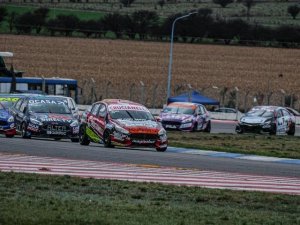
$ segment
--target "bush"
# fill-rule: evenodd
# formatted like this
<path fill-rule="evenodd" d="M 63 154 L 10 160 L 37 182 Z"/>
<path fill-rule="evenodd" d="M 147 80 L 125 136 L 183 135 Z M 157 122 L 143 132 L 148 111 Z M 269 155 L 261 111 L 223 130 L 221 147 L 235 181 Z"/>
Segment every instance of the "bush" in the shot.
<path fill-rule="evenodd" d="M 289 6 L 287 10 L 290 15 L 291 15 L 293 19 L 297 19 L 296 18 L 300 11 L 300 7 L 297 5 L 292 5 L 290 6 Z"/>

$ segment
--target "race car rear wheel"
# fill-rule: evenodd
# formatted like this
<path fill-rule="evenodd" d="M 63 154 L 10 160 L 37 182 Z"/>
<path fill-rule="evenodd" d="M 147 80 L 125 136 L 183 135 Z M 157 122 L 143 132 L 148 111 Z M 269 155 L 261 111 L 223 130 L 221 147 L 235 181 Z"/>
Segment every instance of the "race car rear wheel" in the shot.
<path fill-rule="evenodd" d="M 111 143 L 111 139 L 110 134 L 108 130 L 106 130 L 103 135 L 103 140 L 105 148 L 106 147 L 110 147 L 108 148 L 114 147 Z"/>
<path fill-rule="evenodd" d="M 79 142 L 79 138 L 71 138 L 71 142 Z"/>
<path fill-rule="evenodd" d="M 22 123 L 21 130 L 21 134 L 22 138 L 27 139 L 31 138 L 31 135 L 28 135 L 27 128 L 25 123 Z"/>
<path fill-rule="evenodd" d="M 165 152 L 167 149 L 167 147 L 163 147 L 165 148 L 157 148 L 155 149 L 159 152 Z"/>
<path fill-rule="evenodd" d="M 241 127 L 238 125 L 237 125 L 235 130 L 237 134 L 241 134 L 245 132 L 244 131 L 242 128 L 243 127 Z"/>
<path fill-rule="evenodd" d="M 81 145 L 89 145 L 90 143 L 90 141 L 86 133 L 85 128 L 86 127 L 82 126 L 80 127 L 79 136 L 79 141 Z"/>
<path fill-rule="evenodd" d="M 276 135 L 277 131 L 277 125 L 275 124 L 274 123 L 271 127 L 271 129 L 269 133 L 271 135 Z"/>
<path fill-rule="evenodd" d="M 289 135 L 294 136 L 295 134 L 295 124 L 291 124 L 287 133 Z"/>
<path fill-rule="evenodd" d="M 7 138 L 11 138 L 15 136 L 12 134 L 7 134 L 5 135 Z"/>
<path fill-rule="evenodd" d="M 206 128 L 205 127 L 204 132 L 210 133 L 211 129 L 211 122 L 209 121 Z"/>

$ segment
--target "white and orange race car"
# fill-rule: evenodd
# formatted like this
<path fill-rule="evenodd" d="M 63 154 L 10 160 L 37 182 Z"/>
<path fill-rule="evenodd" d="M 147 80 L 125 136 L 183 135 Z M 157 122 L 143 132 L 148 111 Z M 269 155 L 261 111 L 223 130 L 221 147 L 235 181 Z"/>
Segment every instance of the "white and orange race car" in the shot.
<path fill-rule="evenodd" d="M 92 140 L 92 142 L 101 143 L 103 142 L 105 147 L 121 146 L 126 147 L 134 147 L 139 146 L 154 147 L 157 151 L 164 152 L 167 148 L 167 137 L 165 129 L 162 127 L 161 123 L 157 121 L 146 107 L 140 104 L 131 101 L 116 99 L 106 99 L 93 104 L 91 109 L 86 116 L 81 122 L 79 136 L 81 145 L 89 145 Z"/>

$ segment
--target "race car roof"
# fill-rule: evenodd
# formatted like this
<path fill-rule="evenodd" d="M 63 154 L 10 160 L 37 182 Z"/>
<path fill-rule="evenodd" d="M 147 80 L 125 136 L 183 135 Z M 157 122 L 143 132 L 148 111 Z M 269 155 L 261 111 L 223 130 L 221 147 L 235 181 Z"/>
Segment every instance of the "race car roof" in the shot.
<path fill-rule="evenodd" d="M 178 107 L 191 108 L 195 108 L 196 106 L 196 104 L 195 103 L 183 102 L 175 102 L 168 104 L 168 107 Z"/>

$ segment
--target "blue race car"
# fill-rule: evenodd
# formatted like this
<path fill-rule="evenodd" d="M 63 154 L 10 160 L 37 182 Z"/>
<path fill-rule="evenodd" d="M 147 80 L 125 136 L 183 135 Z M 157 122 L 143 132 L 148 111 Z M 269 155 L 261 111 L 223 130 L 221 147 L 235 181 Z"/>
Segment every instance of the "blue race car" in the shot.
<path fill-rule="evenodd" d="M 14 121 L 14 117 L 10 114 L 8 107 L 9 104 L 6 104 L 6 101 L 0 101 L 0 132 L 1 134 L 5 134 L 6 137 L 11 138 L 16 134 L 16 130 Z"/>

